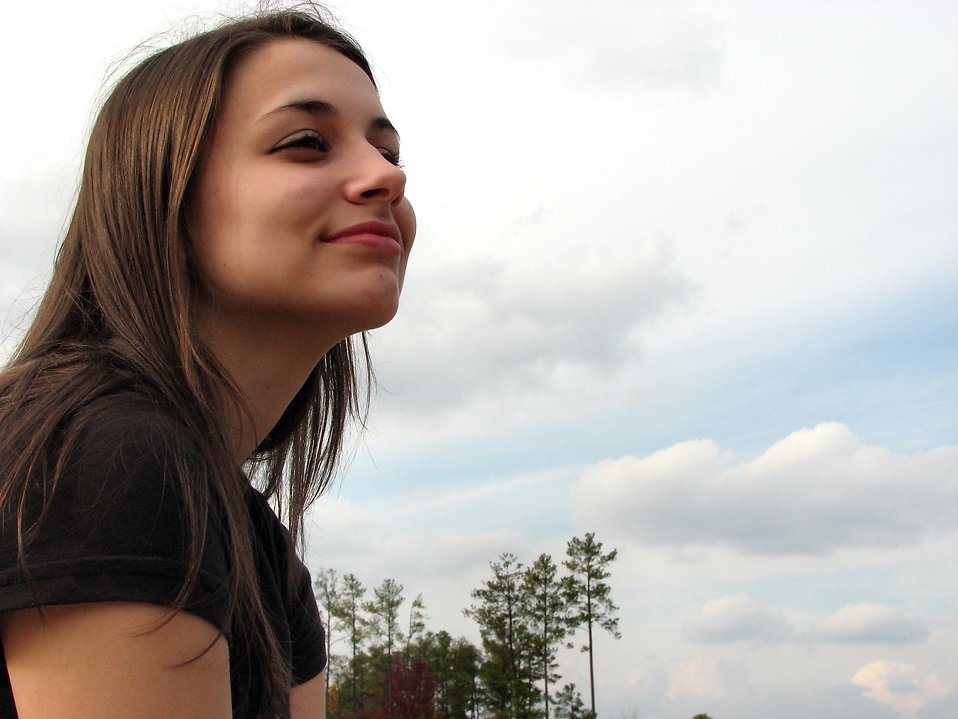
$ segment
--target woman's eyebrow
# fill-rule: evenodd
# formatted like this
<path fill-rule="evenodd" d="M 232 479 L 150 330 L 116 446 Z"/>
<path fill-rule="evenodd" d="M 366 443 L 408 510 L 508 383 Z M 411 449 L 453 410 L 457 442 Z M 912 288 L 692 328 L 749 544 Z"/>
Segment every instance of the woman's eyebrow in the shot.
<path fill-rule="evenodd" d="M 263 119 L 278 113 L 291 110 L 299 111 L 317 115 L 334 115 L 338 114 L 336 108 L 328 102 L 316 99 L 306 99 L 304 100 L 296 100 L 280 106 L 268 112 L 259 119 Z"/>
<path fill-rule="evenodd" d="M 328 102 L 316 99 L 306 99 L 302 100 L 296 100 L 282 105 L 266 113 L 259 119 L 264 119 L 278 113 L 291 110 L 317 115 L 335 116 L 339 113 L 334 106 Z M 399 133 L 390 120 L 384 116 L 380 116 L 373 119 L 370 125 L 371 129 L 391 131 L 399 140 Z"/>

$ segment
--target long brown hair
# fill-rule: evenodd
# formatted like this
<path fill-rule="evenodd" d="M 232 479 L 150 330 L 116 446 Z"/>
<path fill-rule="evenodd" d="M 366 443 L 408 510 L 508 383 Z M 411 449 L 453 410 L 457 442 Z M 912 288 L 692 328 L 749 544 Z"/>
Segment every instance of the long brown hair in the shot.
<path fill-rule="evenodd" d="M 261 600 L 253 562 L 245 500 L 245 482 L 236 470 L 224 428 L 222 398 L 229 397 L 242 410 L 238 389 L 198 336 L 193 314 L 202 283 L 193 266 L 185 219 L 192 180 L 209 143 L 231 71 L 254 50 L 282 38 L 304 38 L 332 48 L 353 61 L 372 79 L 372 70 L 357 43 L 332 25 L 313 4 L 296 9 L 267 13 L 228 23 L 151 55 L 119 80 L 101 109 L 89 141 L 75 210 L 57 257 L 53 277 L 32 323 L 0 378 L 0 511 L 17 522 L 18 555 L 25 572 L 29 539 L 36 525 L 25 518 L 25 508 L 39 495 L 45 502 L 56 486 L 71 442 L 84 430 L 84 407 L 96 398 L 126 386 L 150 397 L 186 427 L 203 453 L 203 467 L 185 452 L 172 458 L 191 537 L 189 571 L 174 608 L 181 608 L 197 579 L 208 517 L 220 513 L 229 555 L 232 623 L 247 628 L 249 650 L 244 667 L 234 668 L 247 678 L 247 691 L 233 696 L 235 716 L 274 716 L 287 713 L 289 680 Z M 345 339 L 325 355 L 249 464 L 267 494 L 282 503 L 295 542 L 301 538 L 305 511 L 335 473 L 349 419 L 363 415 L 361 396 L 370 379 L 366 338 Z"/>

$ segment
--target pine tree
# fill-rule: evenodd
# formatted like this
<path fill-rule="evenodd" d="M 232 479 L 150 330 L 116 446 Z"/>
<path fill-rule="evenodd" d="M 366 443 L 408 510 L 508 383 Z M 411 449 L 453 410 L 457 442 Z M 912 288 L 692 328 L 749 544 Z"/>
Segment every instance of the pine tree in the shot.
<path fill-rule="evenodd" d="M 479 707 L 479 669 L 481 654 L 478 648 L 466 639 L 458 638 L 451 647 L 451 657 L 452 681 L 447 694 L 450 716 L 454 719 L 477 719 Z"/>
<path fill-rule="evenodd" d="M 373 599 L 363 604 L 366 615 L 367 636 L 371 639 L 378 639 L 390 663 L 393 657 L 393 647 L 403 638 L 399 629 L 399 610 L 403 600 L 403 586 L 394 580 L 387 578 L 377 587 L 373 591 Z"/>
<path fill-rule="evenodd" d="M 479 668 L 481 654 L 478 648 L 464 638 L 453 639 L 449 633 L 443 630 L 436 633 L 428 632 L 417 645 L 419 655 L 424 658 L 435 680 L 435 719 L 474 719 L 478 716 Z"/>
<path fill-rule="evenodd" d="M 417 638 L 421 637 L 425 630 L 425 621 L 427 617 L 425 610 L 425 606 L 422 594 L 420 594 L 411 602 L 409 616 L 408 628 L 406 636 L 406 653 L 409 654 L 410 648 Z"/>
<path fill-rule="evenodd" d="M 365 589 L 359 579 L 352 572 L 343 576 L 338 592 L 338 601 L 335 605 L 334 614 L 341 628 L 345 630 L 351 651 L 351 659 L 349 663 L 349 695 L 353 712 L 359 712 L 362 696 L 362 662 L 361 648 L 366 636 L 366 623 L 363 612 Z"/>
<path fill-rule="evenodd" d="M 541 554 L 523 575 L 524 614 L 534 638 L 535 657 L 533 664 L 543 684 L 543 696 L 546 718 L 550 713 L 550 682 L 558 679 L 555 670 L 557 666 L 556 655 L 559 646 L 569 631 L 566 596 L 553 559 L 548 554 Z"/>
<path fill-rule="evenodd" d="M 436 680 L 436 703 L 437 715 L 442 719 L 448 719 L 452 714 L 449 698 L 453 681 L 452 638 L 448 632 L 442 630 L 437 633 L 430 633 L 425 636 L 421 645 L 421 652 L 424 656 Z"/>
<path fill-rule="evenodd" d="M 565 685 L 556 695 L 555 704 L 555 719 L 586 719 L 588 713 L 585 709 L 581 696 L 576 689 L 574 684 L 570 683 Z"/>
<path fill-rule="evenodd" d="M 394 662 L 394 648 L 402 637 L 399 628 L 399 611 L 403 601 L 403 586 L 394 580 L 387 578 L 373 590 L 373 599 L 362 604 L 366 613 L 365 626 L 367 640 L 373 643 L 369 650 L 370 690 L 380 696 L 382 706 L 392 706 L 391 692 L 394 685 L 392 675 L 395 671 L 403 669 Z"/>
<path fill-rule="evenodd" d="M 332 648 L 334 632 L 333 620 L 339 599 L 338 586 L 338 577 L 335 569 L 321 569 L 317 574 L 314 584 L 316 592 L 316 598 L 319 605 L 326 633 L 326 653 L 328 661 L 332 663 Z M 330 688 L 331 673 L 327 671 L 325 680 L 327 695 Z"/>
<path fill-rule="evenodd" d="M 485 707 L 499 719 L 529 719 L 537 714 L 535 707 L 537 696 L 534 674 L 531 670 L 532 642 L 522 609 L 523 601 L 522 580 L 523 568 L 514 555 L 507 553 L 500 556 L 499 561 L 490 564 L 494 576 L 470 594 L 479 602 L 463 612 L 479 624 L 485 654 L 480 667 Z"/>
<path fill-rule="evenodd" d="M 595 717 L 595 687 L 593 649 L 593 631 L 595 627 L 608 631 L 617 639 L 621 638 L 618 628 L 617 607 L 611 600 L 611 589 L 605 581 L 611 575 L 607 566 L 617 558 L 617 549 L 602 555 L 602 543 L 595 541 L 593 533 L 587 533 L 584 539 L 574 538 L 567 543 L 567 558 L 563 563 L 570 573 L 566 581 L 566 593 L 571 611 L 572 626 L 587 628 L 587 642 L 581 649 L 589 655 L 591 712 Z"/>

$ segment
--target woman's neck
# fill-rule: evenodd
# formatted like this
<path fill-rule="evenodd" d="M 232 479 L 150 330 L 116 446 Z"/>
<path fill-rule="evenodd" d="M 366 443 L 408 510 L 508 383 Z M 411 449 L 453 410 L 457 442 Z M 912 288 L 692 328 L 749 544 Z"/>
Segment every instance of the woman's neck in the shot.
<path fill-rule="evenodd" d="M 273 318 L 262 320 L 232 316 L 225 322 L 221 312 L 201 321 L 200 326 L 203 339 L 239 390 L 244 406 L 228 401 L 225 420 L 228 438 L 238 464 L 245 462 L 277 423 L 320 360 L 342 337 L 321 332 L 305 330 L 302 322 L 292 323 Z"/>

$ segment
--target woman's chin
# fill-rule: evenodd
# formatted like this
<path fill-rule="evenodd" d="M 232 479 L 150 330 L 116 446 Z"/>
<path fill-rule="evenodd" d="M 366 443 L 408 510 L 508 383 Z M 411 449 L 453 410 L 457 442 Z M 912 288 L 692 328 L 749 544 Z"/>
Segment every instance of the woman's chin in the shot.
<path fill-rule="evenodd" d="M 387 324 L 394 319 L 398 311 L 399 305 L 399 299 L 397 295 L 391 303 L 384 303 L 374 311 L 370 311 L 364 318 L 363 326 L 361 331 L 377 329 Z"/>
<path fill-rule="evenodd" d="M 391 288 L 383 288 L 379 291 L 366 290 L 355 294 L 335 312 L 326 315 L 326 321 L 341 322 L 345 325 L 344 330 L 345 334 L 354 334 L 360 332 L 379 328 L 387 324 L 396 316 L 399 306 L 399 291 L 394 283 Z"/>

